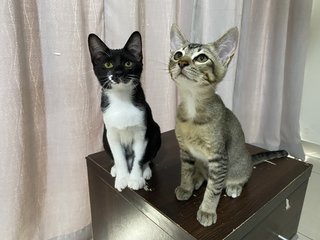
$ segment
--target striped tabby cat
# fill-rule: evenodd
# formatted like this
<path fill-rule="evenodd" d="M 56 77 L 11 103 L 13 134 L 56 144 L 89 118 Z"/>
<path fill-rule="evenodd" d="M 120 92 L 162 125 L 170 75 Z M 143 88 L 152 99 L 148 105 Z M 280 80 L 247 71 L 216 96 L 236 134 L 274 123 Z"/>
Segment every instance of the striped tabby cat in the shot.
<path fill-rule="evenodd" d="M 181 184 L 175 189 L 176 199 L 181 200 L 188 200 L 195 189 L 199 189 L 203 182 L 207 179 L 207 185 L 202 202 L 197 213 L 197 220 L 204 226 L 210 226 L 217 221 L 216 210 L 222 190 L 225 189 L 227 195 L 233 198 L 240 196 L 243 187 L 250 177 L 253 165 L 266 160 L 287 156 L 287 151 L 278 151 L 262 153 L 251 156 L 246 148 L 244 134 L 237 118 L 224 104 L 220 97 L 215 92 L 216 86 L 225 76 L 228 66 L 236 50 L 238 39 L 238 28 L 232 28 L 214 43 L 206 44 L 189 43 L 174 24 L 171 29 L 171 56 L 169 64 L 169 72 L 177 87 L 181 99 L 177 112 L 175 133 L 180 147 L 181 169 Z"/>

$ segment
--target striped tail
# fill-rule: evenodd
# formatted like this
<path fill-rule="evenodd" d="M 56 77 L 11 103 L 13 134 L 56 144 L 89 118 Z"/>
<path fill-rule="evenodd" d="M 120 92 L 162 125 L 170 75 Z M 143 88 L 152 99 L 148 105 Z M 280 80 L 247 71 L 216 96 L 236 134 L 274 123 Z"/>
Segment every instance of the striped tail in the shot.
<path fill-rule="evenodd" d="M 256 165 L 262 163 L 262 162 L 274 159 L 286 157 L 288 156 L 288 152 L 284 150 L 281 150 L 277 151 L 273 151 L 263 152 L 252 155 L 253 166 L 254 165 Z"/>

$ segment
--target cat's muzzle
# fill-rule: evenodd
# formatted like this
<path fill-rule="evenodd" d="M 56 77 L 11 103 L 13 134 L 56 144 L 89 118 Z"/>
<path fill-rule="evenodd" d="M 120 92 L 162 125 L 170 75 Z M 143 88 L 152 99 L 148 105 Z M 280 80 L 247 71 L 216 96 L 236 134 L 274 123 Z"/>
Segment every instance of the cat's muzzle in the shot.
<path fill-rule="evenodd" d="M 123 76 L 118 77 L 111 75 L 113 76 L 109 76 L 109 81 L 111 84 L 112 85 L 127 84 L 131 81 L 130 78 L 127 78 Z"/>

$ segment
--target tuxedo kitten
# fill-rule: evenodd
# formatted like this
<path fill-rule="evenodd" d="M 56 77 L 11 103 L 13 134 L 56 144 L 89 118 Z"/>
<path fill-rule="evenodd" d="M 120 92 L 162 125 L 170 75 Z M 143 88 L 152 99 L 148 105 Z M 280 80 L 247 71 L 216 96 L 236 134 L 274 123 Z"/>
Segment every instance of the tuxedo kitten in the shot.
<path fill-rule="evenodd" d="M 176 199 L 181 200 L 186 200 L 190 198 L 194 190 L 199 188 L 206 179 L 207 185 L 202 202 L 197 213 L 197 220 L 204 226 L 210 226 L 217 221 L 216 210 L 222 190 L 225 189 L 227 195 L 233 198 L 240 196 L 243 187 L 250 177 L 254 165 L 262 161 L 288 156 L 286 151 L 265 152 L 251 156 L 247 150 L 243 131 L 239 122 L 235 115 L 226 107 L 221 99 L 215 92 L 217 84 L 222 80 L 226 73 L 229 64 L 236 50 L 238 39 L 238 31 L 236 27 L 231 29 L 215 42 L 207 44 L 190 43 L 182 34 L 175 24 L 171 29 L 171 56 L 169 64 L 169 72 L 177 87 L 181 99 L 177 112 L 175 133 L 180 147 L 181 171 L 181 184 L 175 189 Z"/>
<path fill-rule="evenodd" d="M 114 161 L 114 165 L 111 170 L 111 174 L 115 179 L 115 188 L 119 191 L 127 187 L 136 190 L 143 188 L 145 185 L 145 180 L 151 179 L 152 173 L 148 163 L 156 156 L 161 144 L 161 135 L 159 126 L 153 119 L 151 110 L 147 102 L 140 82 L 140 78 L 143 67 L 142 58 L 142 46 L 141 37 L 139 32 L 133 32 L 125 45 L 122 49 L 109 49 L 101 39 L 94 34 L 90 34 L 88 38 L 89 48 L 94 71 L 97 78 L 102 87 L 101 96 L 101 107 L 105 127 L 103 135 L 103 144 L 106 151 Z"/>

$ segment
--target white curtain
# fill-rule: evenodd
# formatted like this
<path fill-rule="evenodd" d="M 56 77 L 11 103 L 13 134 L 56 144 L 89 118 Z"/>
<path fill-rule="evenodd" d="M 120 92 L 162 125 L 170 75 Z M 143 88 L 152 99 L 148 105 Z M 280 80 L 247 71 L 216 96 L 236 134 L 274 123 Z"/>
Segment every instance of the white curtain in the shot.
<path fill-rule="evenodd" d="M 85 155 L 101 150 L 102 120 L 99 106 L 100 100 L 99 86 L 93 74 L 87 47 L 87 36 L 91 31 L 102 37 L 110 48 L 121 48 L 133 30 L 138 30 L 142 33 L 144 50 L 144 71 L 142 79 L 147 99 L 151 106 L 156 120 L 160 125 L 163 132 L 174 128 L 176 108 L 178 101 L 175 87 L 169 76 L 167 68 L 170 50 L 169 33 L 171 24 L 176 21 L 187 37 L 193 41 L 202 42 L 212 42 L 231 27 L 238 26 L 241 34 L 238 53 L 235 57 L 227 75 L 218 90 L 227 106 L 235 112 L 241 121 L 248 142 L 270 149 L 285 148 L 297 157 L 303 157 L 300 140 L 298 123 L 305 54 L 306 39 L 311 9 L 311 0 L 302 1 L 296 0 L 228 0 L 224 1 L 212 0 L 132 0 L 76 1 L 7 0 L 1 1 L 0 32 L 0 134 L 2 139 L 0 146 L 0 235 L 6 239 L 58 240 L 65 239 L 86 240 L 91 238 L 90 213 Z"/>
<path fill-rule="evenodd" d="M 303 83 L 308 35 L 312 4 L 312 0 L 287 0 L 283 1 L 267 0 L 245 0 L 243 7 L 241 30 L 235 89 L 233 101 L 233 108 L 241 122 L 248 142 L 267 149 L 286 149 L 291 155 L 304 160 L 304 154 L 301 143 L 299 121 L 302 90 Z"/>
<path fill-rule="evenodd" d="M 90 213 L 85 155 L 101 150 L 102 125 L 99 106 L 100 102 L 98 83 L 93 75 L 87 45 L 87 36 L 91 31 L 103 35 L 104 27 L 103 2 L 98 1 L 58 0 L 51 1 L 33 0 L 9 0 L 0 2 L 0 60 L 0 134 L 1 138 L 0 149 L 0 235 L 2 239 L 13 240 L 73 239 L 78 240 L 87 240 L 91 238 Z"/>
<path fill-rule="evenodd" d="M 175 111 L 178 98 L 173 84 L 168 75 L 167 66 L 169 55 L 169 31 L 172 23 L 176 21 L 185 35 L 193 42 L 209 43 L 215 40 L 233 26 L 237 26 L 240 31 L 239 49 L 230 66 L 225 78 L 218 87 L 217 92 L 223 99 L 227 107 L 234 111 L 239 118 L 244 130 L 247 142 L 271 150 L 282 148 L 288 150 L 291 155 L 303 159 L 304 153 L 300 142 L 299 117 L 308 29 L 310 19 L 312 0 L 301 1 L 295 0 L 278 1 L 274 0 L 228 0 L 224 1 L 214 0 L 168 0 L 164 1 L 146 0 L 121 0 L 116 2 L 112 0 L 105 0 L 106 10 L 106 42 L 111 41 L 113 47 L 121 47 L 133 30 L 140 30 L 144 37 L 144 74 L 142 79 L 147 98 L 153 110 L 156 119 L 160 124 L 163 132 L 174 128 Z"/>

